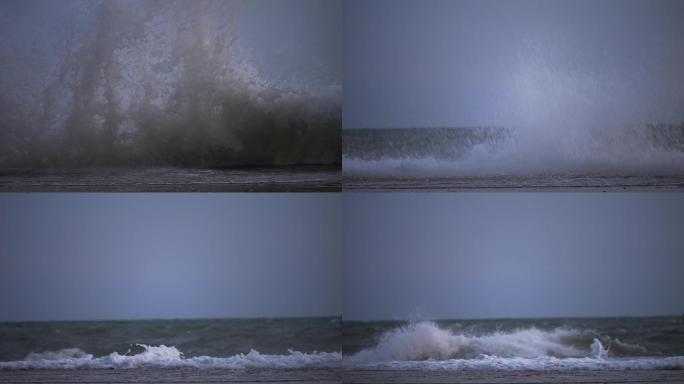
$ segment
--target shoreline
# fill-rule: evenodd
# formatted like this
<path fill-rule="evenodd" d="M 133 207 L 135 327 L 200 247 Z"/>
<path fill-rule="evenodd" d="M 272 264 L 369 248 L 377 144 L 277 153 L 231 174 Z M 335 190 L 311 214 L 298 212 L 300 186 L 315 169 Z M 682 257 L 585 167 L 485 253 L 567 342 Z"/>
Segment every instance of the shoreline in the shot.
<path fill-rule="evenodd" d="M 299 384 L 312 383 L 327 384 L 338 383 L 342 381 L 339 369 L 327 368 L 238 369 L 200 368 L 135 368 L 117 369 L 98 368 L 94 369 L 46 369 L 24 370 L 0 370 L 0 382 L 8 384 L 31 383 L 106 383 L 110 384 L 117 383 L 235 383 L 240 382 L 245 383 L 256 382 L 264 384 L 269 383 L 286 382 Z"/>
<path fill-rule="evenodd" d="M 472 384 L 515 383 L 605 383 L 684 383 L 684 370 L 554 370 L 548 371 L 526 370 L 472 370 L 450 371 L 402 370 L 390 370 L 354 369 L 343 371 L 343 383 L 356 384 L 387 383 L 406 384 L 433 383 L 467 383 Z"/>
<path fill-rule="evenodd" d="M 9 384 L 32 383 L 80 383 L 84 382 L 103 383 L 244 383 L 280 383 L 285 382 L 301 384 L 308 383 L 330 384 L 335 383 L 361 384 L 382 383 L 410 384 L 408 383 L 439 383 L 443 384 L 454 383 L 482 384 L 487 383 L 635 383 L 684 383 L 684 370 L 557 370 L 547 371 L 525 370 L 506 371 L 502 370 L 473 370 L 451 371 L 347 369 L 325 368 L 259 369 L 178 368 L 129 368 L 127 369 L 70 369 L 0 370 L 0 382 Z"/>

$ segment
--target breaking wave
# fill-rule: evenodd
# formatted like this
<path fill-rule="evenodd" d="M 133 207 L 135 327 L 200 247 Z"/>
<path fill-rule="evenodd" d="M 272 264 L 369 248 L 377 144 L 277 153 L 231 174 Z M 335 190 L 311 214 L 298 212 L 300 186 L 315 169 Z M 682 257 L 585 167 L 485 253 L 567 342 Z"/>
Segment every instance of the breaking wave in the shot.
<path fill-rule="evenodd" d="M 324 367 L 333 366 L 339 363 L 342 357 L 340 352 L 315 352 L 309 354 L 291 350 L 288 355 L 266 355 L 253 350 L 246 354 L 240 354 L 229 357 L 218 357 L 202 356 L 185 358 L 182 352 L 172 346 L 153 346 L 138 344 L 144 348 L 143 352 L 133 355 L 124 355 L 114 352 L 106 356 L 96 357 L 77 348 L 71 348 L 54 351 L 29 354 L 24 361 L 0 362 L 0 369 L 63 369 L 86 368 L 164 368 L 181 367 L 237 369 L 250 368 L 285 368 Z"/>
<path fill-rule="evenodd" d="M 684 369 L 684 356 L 668 357 L 653 357 L 641 346 L 629 344 L 598 335 L 594 332 L 565 328 L 557 328 L 550 330 L 543 330 L 535 328 L 521 329 L 509 332 L 500 331 L 478 335 L 455 333 L 432 322 L 423 321 L 396 328 L 382 334 L 375 347 L 363 350 L 344 359 L 346 363 L 352 365 L 387 367 L 393 369 L 410 368 L 433 369 L 493 368 L 507 369 Z M 643 355 L 635 355 L 637 351 Z"/>
<path fill-rule="evenodd" d="M 370 363 L 349 362 L 348 366 L 378 369 L 403 370 L 495 370 L 509 371 L 511 370 L 530 371 L 573 370 L 684 370 L 684 356 L 666 357 L 616 358 L 607 359 L 589 358 L 566 358 L 546 357 L 526 358 L 517 357 L 509 358 L 484 355 L 477 358 L 471 359 L 432 360 L 418 361 L 401 361 Z"/>
<path fill-rule="evenodd" d="M 684 171 L 684 123 L 676 124 L 653 124 L 640 127 L 630 127 L 611 129 L 569 129 L 559 132 L 529 129 L 508 129 L 493 127 L 452 128 L 378 129 L 343 129 L 343 170 L 346 175 L 357 176 L 389 177 L 406 176 L 483 176 L 506 175 L 556 174 L 613 175 L 658 175 L 679 174 Z"/>
<path fill-rule="evenodd" d="M 242 10 L 241 2 L 209 0 L 163 2 L 152 0 L 93 1 L 71 0 L 64 3 L 65 11 L 49 30 L 43 28 L 35 50 L 29 54 L 19 45 L 11 25 L 22 22 L 0 19 L 0 32 L 8 38 L 0 47 L 0 167 L 110 166 L 159 165 L 210 167 L 245 165 L 340 164 L 341 85 L 334 82 L 314 82 L 274 80 L 252 65 L 238 46 L 238 23 Z"/>

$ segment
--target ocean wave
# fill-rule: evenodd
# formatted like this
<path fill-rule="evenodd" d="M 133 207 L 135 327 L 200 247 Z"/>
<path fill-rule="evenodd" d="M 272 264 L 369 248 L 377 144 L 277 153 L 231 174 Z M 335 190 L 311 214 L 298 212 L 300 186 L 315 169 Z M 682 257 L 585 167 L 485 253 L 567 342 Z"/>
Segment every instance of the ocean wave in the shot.
<path fill-rule="evenodd" d="M 383 333 L 380 337 L 376 346 L 344 358 L 344 366 L 351 369 L 357 368 L 423 370 L 573 370 L 592 370 L 607 369 L 618 370 L 641 369 L 684 369 L 684 356 L 657 357 L 640 345 L 630 344 L 606 336 L 602 336 L 591 330 L 581 330 L 563 327 L 546 330 L 535 328 L 519 329 L 507 332 L 498 331 L 479 335 L 471 335 L 440 328 L 435 322 L 423 321 L 408 324 Z"/>
<path fill-rule="evenodd" d="M 644 360 L 625 360 L 629 359 L 640 359 L 644 356 L 660 355 L 657 351 L 650 352 L 641 346 L 627 343 L 601 335 L 591 330 L 581 330 L 562 327 L 545 330 L 533 327 L 505 332 L 499 331 L 481 334 L 456 333 L 451 330 L 440 328 L 435 322 L 423 321 L 408 324 L 383 333 L 379 338 L 376 346 L 361 351 L 344 359 L 348 364 L 388 364 L 393 366 L 398 362 L 431 362 L 426 365 L 433 365 L 440 361 L 447 362 L 446 366 L 459 367 L 495 366 L 531 368 L 537 366 L 569 367 L 577 365 L 583 367 L 603 367 L 613 364 L 617 367 L 628 366 L 633 363 L 637 366 L 655 366 L 659 367 L 680 366 L 684 358 L 661 358 L 649 357 Z"/>
<path fill-rule="evenodd" d="M 342 165 L 344 175 L 356 177 L 464 177 L 497 176 L 562 175 L 626 176 L 637 175 L 680 175 L 684 169 L 684 152 L 644 152 L 642 157 L 630 156 L 612 156 L 602 154 L 581 159 L 573 159 L 560 154 L 546 156 L 542 154 L 525 153 L 514 148 L 504 151 L 492 151 L 483 146 L 476 146 L 461 159 L 446 159 L 429 156 L 418 158 L 387 158 L 375 160 L 368 160 L 349 157 L 343 154 Z"/>
<path fill-rule="evenodd" d="M 255 368 L 291 368 L 314 367 L 327 367 L 337 365 L 342 360 L 341 352 L 322 352 L 304 353 L 292 350 L 286 355 L 274 355 L 262 354 L 253 349 L 248 354 L 239 354 L 229 357 L 218 357 L 202 356 L 187 358 L 176 347 L 163 345 L 155 346 L 137 344 L 144 348 L 143 352 L 133 355 L 124 355 L 114 352 L 106 356 L 96 357 L 77 348 L 73 348 L 29 354 L 24 361 L 0 362 L 0 369 L 66 369 L 89 368 L 170 368 L 181 367 L 234 369 Z"/>
<path fill-rule="evenodd" d="M 645 127 L 591 130 L 587 129 L 555 134 L 541 130 L 515 130 L 472 128 L 377 129 L 373 130 L 347 129 L 343 131 L 343 171 L 346 175 L 375 177 L 428 176 L 479 176 L 553 174 L 630 175 L 655 174 L 680 174 L 684 168 L 684 123 L 676 125 L 650 125 Z"/>
<path fill-rule="evenodd" d="M 82 24 L 83 31 L 68 34 L 58 28 L 53 35 L 64 47 L 58 52 L 46 52 L 29 55 L 0 46 L 0 81 L 3 91 L 0 98 L 0 167 L 111 166 L 144 166 L 225 167 L 247 165 L 340 164 L 341 84 L 334 82 L 288 82 L 270 77 L 241 55 L 235 43 L 239 37 L 237 25 L 242 13 L 242 2 L 209 0 L 188 2 L 180 0 L 161 2 L 124 0 L 117 2 L 68 2 L 64 5 L 79 10 L 62 21 L 62 25 Z"/>

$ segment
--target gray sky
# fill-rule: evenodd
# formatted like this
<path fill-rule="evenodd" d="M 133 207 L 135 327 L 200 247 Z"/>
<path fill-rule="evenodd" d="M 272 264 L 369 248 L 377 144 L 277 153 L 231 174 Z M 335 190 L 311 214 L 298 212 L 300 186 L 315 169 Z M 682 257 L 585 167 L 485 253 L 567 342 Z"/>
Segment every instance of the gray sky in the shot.
<path fill-rule="evenodd" d="M 245 3 L 242 16 L 239 21 L 241 45 L 255 65 L 271 77 L 280 80 L 300 82 L 326 86 L 335 85 L 340 86 L 342 81 L 342 26 L 343 4 L 341 0 L 250 0 Z"/>
<path fill-rule="evenodd" d="M 473 193 L 443 194 L 439 193 L 371 194 L 352 193 L 343 195 L 344 241 L 343 314 L 346 319 L 467 318 L 645 315 L 680 314 L 684 312 L 684 194 L 650 193 Z"/>
<path fill-rule="evenodd" d="M 340 196 L 336 194 L 54 194 L 16 194 L 2 193 L 0 200 L 0 320 L 117 319 L 142 318 L 292 316 L 335 315 L 340 313 L 341 246 L 340 231 Z"/>
<path fill-rule="evenodd" d="M 270 80 L 299 83 L 317 87 L 341 86 L 342 77 L 342 0 L 248 0 L 243 3 L 238 20 L 238 44 L 240 55 L 256 68 Z M 30 51 L 36 48 L 49 54 L 61 53 L 69 28 L 77 25 L 83 28 L 90 20 L 84 20 L 77 10 L 90 2 L 82 0 L 59 0 L 55 1 L 33 0 L 3 0 L 0 4 L 0 31 L 9 34 L 13 47 L 20 51 Z"/>
<path fill-rule="evenodd" d="M 684 2 L 677 0 L 521 0 L 517 1 L 495 0 L 349 0 L 345 2 L 344 31 L 344 127 L 479 126 L 485 125 L 520 126 L 549 123 L 576 123 L 584 118 L 587 123 L 674 123 L 683 120 L 684 81 Z"/>

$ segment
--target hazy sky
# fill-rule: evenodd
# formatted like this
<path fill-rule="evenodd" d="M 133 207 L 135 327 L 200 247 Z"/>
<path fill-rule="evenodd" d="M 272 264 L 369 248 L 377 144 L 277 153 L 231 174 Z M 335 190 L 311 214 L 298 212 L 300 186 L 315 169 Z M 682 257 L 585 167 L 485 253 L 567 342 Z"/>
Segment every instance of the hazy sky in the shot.
<path fill-rule="evenodd" d="M 581 118 L 594 123 L 602 117 L 606 123 L 623 122 L 680 122 L 684 117 L 684 91 L 680 84 L 684 83 L 684 2 L 677 0 L 521 0 L 517 1 L 495 0 L 347 0 L 344 13 L 344 127 L 477 126 L 488 125 L 521 126 L 543 122 L 575 122 Z"/>
<path fill-rule="evenodd" d="M 270 80 L 292 82 L 318 86 L 340 86 L 342 79 L 342 0 L 248 0 L 239 8 L 238 27 L 238 45 L 241 57 L 245 58 Z M 14 48 L 21 51 L 30 51 L 37 48 L 46 50 L 63 49 L 67 28 L 88 23 L 76 10 L 93 2 L 82 0 L 3 0 L 0 4 L 0 31 L 11 35 Z"/>
<path fill-rule="evenodd" d="M 245 2 L 242 16 L 239 22 L 240 28 L 240 41 L 250 57 L 259 68 L 274 78 L 281 80 L 287 80 L 326 85 L 342 85 L 342 26 L 343 4 L 342 0 L 250 0 Z"/>
<path fill-rule="evenodd" d="M 545 193 L 369 194 L 351 193 L 343 196 L 344 240 L 343 314 L 345 319 L 467 318 L 641 315 L 680 314 L 684 312 L 684 194 L 648 193 Z"/>
<path fill-rule="evenodd" d="M 4 194 L 0 195 L 0 320 L 115 319 L 142 318 L 302 316 L 339 315 L 341 267 L 340 196 L 335 194 L 68 194 Z"/>

